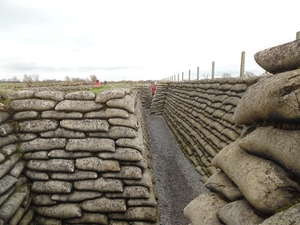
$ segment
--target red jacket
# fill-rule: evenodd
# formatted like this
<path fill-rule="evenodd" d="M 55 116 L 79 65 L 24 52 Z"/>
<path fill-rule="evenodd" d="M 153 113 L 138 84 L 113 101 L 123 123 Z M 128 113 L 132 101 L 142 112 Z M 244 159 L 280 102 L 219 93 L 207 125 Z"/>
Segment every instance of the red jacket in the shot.
<path fill-rule="evenodd" d="M 152 95 L 154 95 L 156 91 L 156 86 L 154 84 L 152 87 Z"/>

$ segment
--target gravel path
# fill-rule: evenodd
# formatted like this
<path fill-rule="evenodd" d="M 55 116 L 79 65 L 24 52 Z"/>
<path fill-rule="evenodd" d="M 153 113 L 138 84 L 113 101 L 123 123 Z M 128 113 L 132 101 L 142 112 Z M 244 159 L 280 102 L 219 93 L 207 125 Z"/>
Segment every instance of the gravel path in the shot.
<path fill-rule="evenodd" d="M 201 194 L 208 191 L 200 180 L 200 174 L 195 171 L 193 166 L 184 155 L 181 150 L 179 145 L 170 129 L 162 116 L 156 115 L 151 115 L 146 111 L 146 115 L 149 135 L 153 158 L 153 165 L 156 182 L 156 186 L 159 197 L 158 201 L 160 214 L 160 225 L 188 225 L 189 221 L 184 218 L 183 211 L 184 207 L 192 200 Z"/>

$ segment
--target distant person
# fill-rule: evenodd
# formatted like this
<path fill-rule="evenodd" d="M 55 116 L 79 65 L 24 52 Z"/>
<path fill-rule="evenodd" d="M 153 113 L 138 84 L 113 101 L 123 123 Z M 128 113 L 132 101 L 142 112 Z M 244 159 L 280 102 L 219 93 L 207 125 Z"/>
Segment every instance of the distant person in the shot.
<path fill-rule="evenodd" d="M 97 79 L 94 85 L 95 86 L 101 86 L 100 81 Z"/>
<path fill-rule="evenodd" d="M 152 98 L 156 92 L 157 86 L 157 82 L 155 82 L 154 86 L 153 84 L 151 89 L 152 93 Z"/>

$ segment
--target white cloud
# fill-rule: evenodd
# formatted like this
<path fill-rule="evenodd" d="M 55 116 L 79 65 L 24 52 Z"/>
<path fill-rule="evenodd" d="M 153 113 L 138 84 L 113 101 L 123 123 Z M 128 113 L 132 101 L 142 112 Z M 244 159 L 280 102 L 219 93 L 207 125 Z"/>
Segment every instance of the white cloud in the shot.
<path fill-rule="evenodd" d="M 197 66 L 206 70 L 210 69 L 212 60 L 216 62 L 216 67 L 220 66 L 223 71 L 227 66 L 231 72 L 239 67 L 241 51 L 246 51 L 246 66 L 255 65 L 253 58 L 255 52 L 267 47 L 293 40 L 298 29 L 298 12 L 295 1 L 288 0 L 283 3 L 274 1 L 258 1 L 216 0 L 212 1 L 196 0 L 184 1 L 154 0 L 150 1 L 130 0 L 113 0 L 109 1 L 99 0 L 1 0 L 0 5 L 0 77 L 21 76 L 32 73 L 38 73 L 41 79 L 52 78 L 62 79 L 66 76 L 81 76 L 88 77 L 92 73 L 106 80 L 129 79 L 161 79 L 191 69 L 195 72 Z"/>

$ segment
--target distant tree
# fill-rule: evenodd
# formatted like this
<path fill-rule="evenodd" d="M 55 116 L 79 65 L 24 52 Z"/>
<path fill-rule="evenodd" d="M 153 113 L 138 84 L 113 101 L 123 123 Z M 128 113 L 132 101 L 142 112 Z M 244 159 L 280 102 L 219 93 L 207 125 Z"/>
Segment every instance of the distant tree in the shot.
<path fill-rule="evenodd" d="M 23 78 L 23 82 L 29 83 L 33 82 L 33 79 L 31 75 L 24 74 Z"/>
<path fill-rule="evenodd" d="M 204 75 L 203 73 L 203 78 L 205 79 L 209 77 L 209 73 L 205 73 Z"/>
<path fill-rule="evenodd" d="M 90 76 L 92 83 L 95 83 L 97 79 L 97 76 L 95 75 L 90 75 Z"/>
<path fill-rule="evenodd" d="M 16 76 L 12 76 L 14 77 L 10 80 L 13 82 L 20 82 L 20 81 Z"/>
<path fill-rule="evenodd" d="M 231 77 L 231 74 L 227 72 L 223 73 L 222 76 L 223 78 L 230 77 Z"/>
<path fill-rule="evenodd" d="M 71 80 L 69 76 L 65 76 L 65 81 L 70 82 Z"/>
<path fill-rule="evenodd" d="M 34 82 L 38 82 L 39 80 L 39 74 L 32 74 L 32 79 Z"/>
<path fill-rule="evenodd" d="M 251 77 L 256 76 L 253 72 L 247 71 L 245 73 L 246 78 L 247 77 Z"/>

